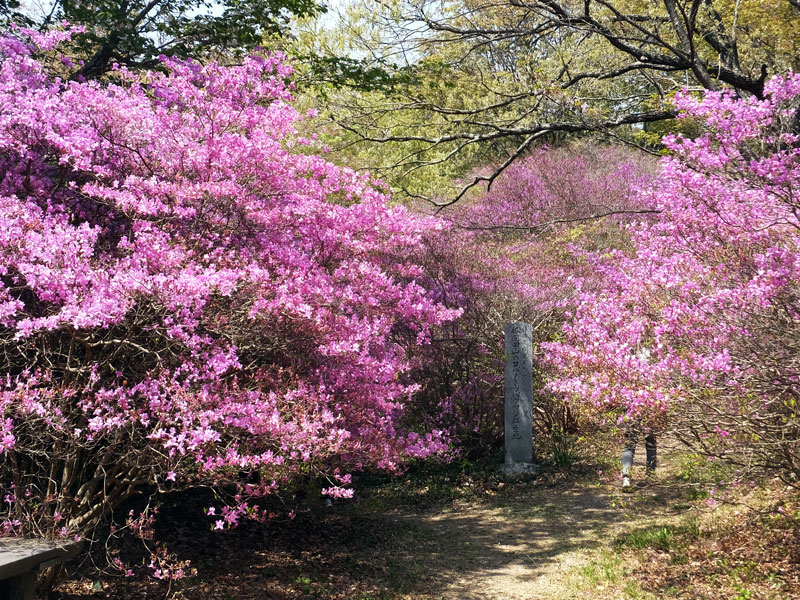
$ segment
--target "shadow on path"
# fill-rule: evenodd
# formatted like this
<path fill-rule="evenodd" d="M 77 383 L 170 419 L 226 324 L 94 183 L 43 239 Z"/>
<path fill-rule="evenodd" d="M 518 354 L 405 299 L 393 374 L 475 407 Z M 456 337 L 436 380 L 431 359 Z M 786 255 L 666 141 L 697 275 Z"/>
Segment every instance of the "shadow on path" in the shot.
<path fill-rule="evenodd" d="M 602 485 L 588 481 L 575 480 L 550 487 L 541 481 L 510 484 L 497 491 L 487 488 L 441 507 L 418 510 L 407 504 L 388 510 L 370 510 L 364 505 L 343 502 L 329 509 L 318 506 L 299 513 L 294 520 L 246 523 L 234 531 L 212 532 L 210 519 L 201 516 L 210 499 L 177 495 L 165 504 L 159 518 L 159 535 L 177 556 L 190 559 L 200 575 L 180 585 L 180 597 L 187 600 L 563 600 L 579 595 L 576 578 L 582 567 L 611 547 L 617 535 L 679 518 L 681 492 L 674 479 L 662 485 L 651 485 L 624 496 L 616 483 Z M 176 590 L 146 577 L 105 579 L 103 591 L 84 591 L 92 586 L 78 572 L 56 597 L 63 600 L 127 598 L 131 600 L 164 598 Z M 142 561 L 133 554 L 122 558 Z"/>
<path fill-rule="evenodd" d="M 406 575 L 406 580 L 394 582 L 394 588 L 413 597 L 450 598 L 468 600 L 546 598 L 553 592 L 563 593 L 571 572 L 585 560 L 587 552 L 609 544 L 622 528 L 630 526 L 627 503 L 636 502 L 639 506 L 636 522 L 640 524 L 651 518 L 663 519 L 669 512 L 662 500 L 650 502 L 657 494 L 638 495 L 637 499 L 621 498 L 617 492 L 606 487 L 576 485 L 567 489 L 539 490 L 527 497 L 517 497 L 513 504 L 490 504 L 465 506 L 461 509 L 426 515 L 400 514 L 396 518 L 410 539 L 397 549 L 393 557 L 392 572 Z"/>

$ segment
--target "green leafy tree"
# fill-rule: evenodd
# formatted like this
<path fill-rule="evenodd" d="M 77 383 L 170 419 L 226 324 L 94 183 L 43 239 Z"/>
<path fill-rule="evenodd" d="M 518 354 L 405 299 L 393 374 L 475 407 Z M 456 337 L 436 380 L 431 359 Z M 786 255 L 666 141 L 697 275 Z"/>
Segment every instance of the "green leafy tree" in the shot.
<path fill-rule="evenodd" d="M 97 77 L 107 71 L 114 62 L 133 68 L 150 68 L 158 64 L 158 56 L 162 54 L 209 58 L 241 54 L 261 44 L 266 36 L 286 31 L 291 15 L 311 15 L 325 10 L 313 0 L 111 0 L 55 0 L 34 22 L 39 28 L 45 29 L 62 20 L 86 27 L 86 33 L 75 40 L 77 54 L 85 60 L 74 76 Z M 17 0 L 0 0 L 7 3 L 10 12 Z"/>
<path fill-rule="evenodd" d="M 490 185 L 501 172 L 542 140 L 590 132 L 651 143 L 661 136 L 647 131 L 675 115 L 668 101 L 681 88 L 707 89 L 733 88 L 741 96 L 761 97 L 766 76 L 798 68 L 797 36 L 800 25 L 800 3 L 792 0 L 447 0 L 398 0 L 386 3 L 364 3 L 359 21 L 346 23 L 352 45 L 368 58 L 414 70 L 417 84 L 394 87 L 389 94 L 342 93 L 333 98 L 334 119 L 346 132 L 343 145 L 385 146 L 385 164 L 397 186 L 446 206 L 483 184 Z M 426 171 L 442 172 L 443 162 L 454 162 L 464 174 L 466 165 L 494 164 L 494 168 L 476 171 L 453 189 L 423 189 L 415 182 L 431 180 L 419 174 Z"/>

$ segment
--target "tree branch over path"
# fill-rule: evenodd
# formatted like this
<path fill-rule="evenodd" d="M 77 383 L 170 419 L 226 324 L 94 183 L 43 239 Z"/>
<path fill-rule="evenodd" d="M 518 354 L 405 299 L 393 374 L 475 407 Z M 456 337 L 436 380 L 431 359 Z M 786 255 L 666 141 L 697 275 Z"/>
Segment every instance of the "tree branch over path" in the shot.
<path fill-rule="evenodd" d="M 343 91 L 333 99 L 332 118 L 346 131 L 345 144 L 365 145 L 384 144 L 385 164 L 375 165 L 374 151 L 369 151 L 371 169 L 385 174 L 395 187 L 415 198 L 424 198 L 440 208 L 458 201 L 480 183 L 491 185 L 504 169 L 537 143 L 573 134 L 601 133 L 651 147 L 661 136 L 656 133 L 644 135 L 651 124 L 675 117 L 668 100 L 678 89 L 732 89 L 738 96 L 762 98 L 766 77 L 795 67 L 795 55 L 764 48 L 765 31 L 776 48 L 793 47 L 792 34 L 800 25 L 800 0 L 770 0 L 770 13 L 762 6 L 738 0 L 670 0 L 643 3 L 630 0 L 407 0 L 401 5 L 370 12 L 359 25 L 370 29 L 364 50 L 377 57 L 403 59 L 398 67 L 415 73 L 414 81 L 396 88 L 386 95 L 356 96 Z M 469 176 L 469 181 L 443 194 L 447 182 L 486 164 L 500 165 L 491 173 Z M 422 184 L 420 170 L 436 173 Z"/>
<path fill-rule="evenodd" d="M 532 233 L 543 233 L 558 225 L 568 224 L 589 221 L 593 221 L 614 216 L 627 216 L 641 214 L 660 214 L 662 211 L 655 209 L 643 209 L 639 210 L 616 210 L 593 214 L 585 216 L 572 218 L 555 219 L 529 226 L 509 224 L 485 226 L 475 225 L 457 225 L 459 228 L 471 231 L 512 231 Z"/>

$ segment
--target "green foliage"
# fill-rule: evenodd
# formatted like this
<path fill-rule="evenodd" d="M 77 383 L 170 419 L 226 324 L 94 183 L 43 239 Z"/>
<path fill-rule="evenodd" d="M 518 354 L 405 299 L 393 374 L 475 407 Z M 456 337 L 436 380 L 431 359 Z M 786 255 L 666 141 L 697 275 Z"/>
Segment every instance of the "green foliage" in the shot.
<path fill-rule="evenodd" d="M 679 465 L 678 478 L 690 484 L 716 484 L 725 480 L 731 476 L 733 467 L 721 461 L 711 460 L 707 457 L 697 453 L 690 453 L 681 457 Z M 703 496 L 697 495 L 698 498 Z"/>
<path fill-rule="evenodd" d="M 547 442 L 548 442 L 549 459 L 556 468 L 563 469 L 569 469 L 580 458 L 579 445 L 579 436 L 557 427 L 550 432 Z"/>
<path fill-rule="evenodd" d="M 616 538 L 614 545 L 619 550 L 626 548 L 640 550 L 648 548 L 663 552 L 671 552 L 686 545 L 691 540 L 698 538 L 700 534 L 700 530 L 696 521 L 691 521 L 687 524 L 676 526 L 672 525 L 656 526 L 640 529 Z"/>
<path fill-rule="evenodd" d="M 596 588 L 603 584 L 613 584 L 619 582 L 622 576 L 622 561 L 619 556 L 604 549 L 595 561 L 582 567 L 580 572 L 586 581 L 588 587 Z"/>
<path fill-rule="evenodd" d="M 37 24 L 44 28 L 63 19 L 74 25 L 84 25 L 88 31 L 75 39 L 77 56 L 85 61 L 78 73 L 91 78 L 101 75 L 115 62 L 134 68 L 150 68 L 158 65 L 158 56 L 162 54 L 205 58 L 235 57 L 260 45 L 267 35 L 285 31 L 291 15 L 311 15 L 325 11 L 315 0 L 222 0 L 210 4 L 202 0 L 132 0 L 128 2 L 117 0 L 57 0 L 52 13 Z"/>
<path fill-rule="evenodd" d="M 349 88 L 361 92 L 380 91 L 389 94 L 400 86 L 418 83 L 416 69 L 409 67 L 398 67 L 383 60 L 374 61 L 363 58 L 328 56 L 311 53 L 296 56 L 303 64 L 303 76 L 310 88 L 320 100 L 327 100 L 330 96 L 330 91 L 342 88 Z"/>
<path fill-rule="evenodd" d="M 344 93 L 333 93 L 327 88 L 317 89 L 315 96 L 330 102 L 328 116 L 344 128 L 325 140 L 343 152 L 340 160 L 371 169 L 409 197 L 439 201 L 455 199 L 496 168 L 542 142 L 557 143 L 569 136 L 603 133 L 641 146 L 654 153 L 663 152 L 662 135 L 677 130 L 695 131 L 689 120 L 675 124 L 669 102 L 675 91 L 685 87 L 733 86 L 747 94 L 761 94 L 765 75 L 798 68 L 798 4 L 779 0 L 706 0 L 702 2 L 677 2 L 679 15 L 669 15 L 671 3 L 650 0 L 552 1 L 545 3 L 485 3 L 468 0 L 393 0 L 379 3 L 351 0 L 336 26 L 308 26 L 303 42 L 313 49 L 302 55 L 359 57 L 355 63 L 341 64 L 337 58 L 321 58 L 318 62 L 334 74 L 320 78 L 325 83 L 340 81 L 353 88 Z M 411 68 L 414 77 L 404 79 Z"/>
<path fill-rule="evenodd" d="M 692 501 L 697 500 L 706 500 L 711 496 L 707 490 L 701 489 L 695 486 L 690 486 L 687 490 L 686 496 L 688 500 Z"/>

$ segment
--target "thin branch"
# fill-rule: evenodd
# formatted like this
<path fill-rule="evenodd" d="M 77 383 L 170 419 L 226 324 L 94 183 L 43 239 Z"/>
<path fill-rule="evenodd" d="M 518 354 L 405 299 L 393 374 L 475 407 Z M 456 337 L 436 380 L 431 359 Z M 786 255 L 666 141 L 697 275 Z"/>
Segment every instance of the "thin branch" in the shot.
<path fill-rule="evenodd" d="M 528 226 L 507 224 L 501 225 L 484 226 L 472 225 L 463 225 L 455 224 L 458 228 L 471 231 L 516 231 L 530 233 L 541 233 L 557 225 L 597 220 L 613 216 L 647 214 L 660 214 L 661 210 L 651 209 L 641 209 L 639 210 L 616 210 L 594 214 L 582 217 L 555 219 L 535 225 Z"/>

